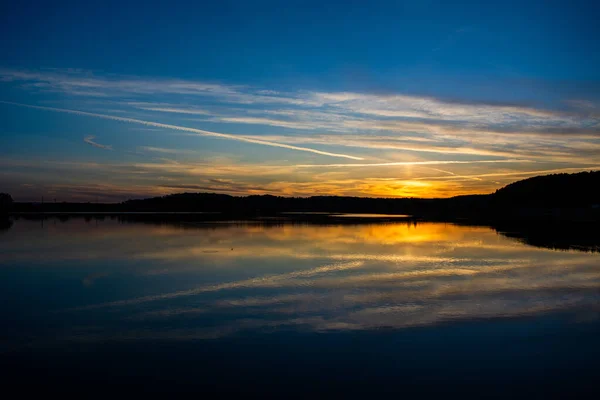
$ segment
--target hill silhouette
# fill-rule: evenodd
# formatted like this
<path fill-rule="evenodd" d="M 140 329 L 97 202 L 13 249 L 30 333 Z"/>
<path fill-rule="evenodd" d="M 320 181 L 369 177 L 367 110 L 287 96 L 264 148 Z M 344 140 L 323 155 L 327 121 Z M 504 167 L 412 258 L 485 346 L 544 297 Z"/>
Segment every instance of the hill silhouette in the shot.
<path fill-rule="evenodd" d="M 570 174 L 558 174 L 534 177 L 512 183 L 490 194 L 462 196 L 443 199 L 398 198 L 375 198 L 336 196 L 284 197 L 269 195 L 234 196 L 214 193 L 182 193 L 144 199 L 130 200 L 116 204 L 68 203 L 35 204 L 31 203 L 16 203 L 12 206 L 15 212 L 93 212 L 182 213 L 220 213 L 231 217 L 267 216 L 286 212 L 301 213 L 350 213 L 407 214 L 415 217 L 435 220 L 466 219 L 482 221 L 504 219 L 534 218 L 573 220 L 600 220 L 600 171 Z"/>
<path fill-rule="evenodd" d="M 492 195 L 495 203 L 500 204 L 526 206 L 565 207 L 588 207 L 600 204 L 600 171 L 591 171 L 572 174 L 557 174 L 534 177 L 512 183 L 498 190 Z"/>

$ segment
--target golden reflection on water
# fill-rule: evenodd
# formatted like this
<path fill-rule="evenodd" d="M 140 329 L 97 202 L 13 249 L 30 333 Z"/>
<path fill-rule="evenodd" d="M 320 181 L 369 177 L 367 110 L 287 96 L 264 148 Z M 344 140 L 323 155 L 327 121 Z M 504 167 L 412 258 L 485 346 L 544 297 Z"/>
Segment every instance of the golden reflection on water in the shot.
<path fill-rule="evenodd" d="M 489 228 L 437 223 L 403 223 L 327 226 L 296 225 L 268 226 L 258 225 L 184 226 L 125 224 L 107 221 L 98 224 L 71 221 L 42 231 L 29 228 L 26 222 L 17 222 L 12 232 L 0 244 L 0 267 L 18 262 L 29 262 L 52 268 L 55 262 L 67 262 L 72 269 L 92 260 L 107 261 L 138 277 L 152 276 L 156 279 L 185 275 L 188 282 L 198 278 L 198 285 L 181 289 L 174 283 L 172 289 L 149 295 L 124 297 L 91 305 L 75 305 L 62 312 L 115 312 L 132 324 L 170 319 L 175 326 L 183 319 L 187 321 L 181 328 L 159 333 L 168 336 L 214 337 L 246 329 L 277 329 L 286 328 L 317 330 L 400 328 L 466 319 L 524 316 L 562 310 L 597 317 L 600 310 L 600 255 L 573 251 L 560 252 L 528 246 L 502 236 Z M 202 317 L 228 315 L 219 326 L 203 327 Z M 94 279 L 103 279 L 107 272 L 98 267 Z M 159 332 L 147 330 L 144 335 L 157 336 Z M 188 327 L 194 319 L 198 323 L 196 328 Z M 87 279 L 85 285 L 93 285 L 93 279 Z"/>

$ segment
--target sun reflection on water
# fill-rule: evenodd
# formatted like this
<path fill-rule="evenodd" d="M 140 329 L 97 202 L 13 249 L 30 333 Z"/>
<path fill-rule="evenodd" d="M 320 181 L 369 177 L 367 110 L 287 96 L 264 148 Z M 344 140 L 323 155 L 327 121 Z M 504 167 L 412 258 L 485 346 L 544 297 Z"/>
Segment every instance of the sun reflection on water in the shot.
<path fill-rule="evenodd" d="M 217 337 L 248 329 L 357 330 L 384 328 L 402 328 L 468 319 L 528 316 L 560 310 L 582 310 L 600 316 L 600 255 L 581 252 L 560 252 L 528 246 L 500 235 L 488 228 L 436 223 L 399 223 L 326 226 L 296 225 L 271 226 L 240 224 L 213 226 L 199 224 L 186 226 L 139 224 L 121 224 L 108 220 L 96 225 L 76 220 L 36 231 L 24 221 L 19 221 L 0 246 L 0 268 L 15 263 L 56 270 L 60 277 L 86 272 L 81 284 L 91 291 L 104 280 L 126 279 L 128 289 L 102 301 L 86 301 L 74 297 L 69 307 L 51 311 L 65 318 L 77 314 L 86 318 L 109 312 L 113 317 L 93 326 L 103 335 L 122 335 L 130 331 L 143 336 Z M 152 291 L 144 287 L 149 281 L 161 287 Z"/>

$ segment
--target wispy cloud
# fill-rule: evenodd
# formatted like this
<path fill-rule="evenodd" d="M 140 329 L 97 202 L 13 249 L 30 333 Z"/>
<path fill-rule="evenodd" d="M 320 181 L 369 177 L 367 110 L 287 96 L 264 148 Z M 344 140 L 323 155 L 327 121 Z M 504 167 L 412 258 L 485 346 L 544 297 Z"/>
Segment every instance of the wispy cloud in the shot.
<path fill-rule="evenodd" d="M 110 145 L 106 145 L 95 142 L 94 139 L 97 137 L 93 135 L 89 135 L 83 138 L 84 142 L 95 147 L 100 148 L 106 150 L 113 150 L 112 146 Z"/>
<path fill-rule="evenodd" d="M 283 148 L 293 150 L 313 153 L 333 157 L 337 157 L 357 160 L 361 160 L 364 158 L 344 154 L 328 152 L 310 148 L 290 145 L 246 137 L 214 132 L 198 129 L 175 125 L 154 122 L 122 117 L 107 115 L 67 109 L 30 105 L 18 103 L 1 101 L 3 103 L 18 106 L 38 109 L 100 118 L 139 124 L 161 128 L 191 132 L 200 135 L 220 138 L 273 147 Z"/>
<path fill-rule="evenodd" d="M 436 137 L 452 135 L 471 140 L 476 132 L 482 135 L 511 134 L 515 137 L 504 136 L 505 140 L 512 142 L 522 141 L 527 134 L 600 138 L 600 106 L 588 100 L 568 100 L 552 109 L 521 104 L 493 103 L 451 100 L 418 95 L 345 92 L 299 91 L 283 92 L 240 85 L 230 85 L 193 81 L 114 76 L 104 77 L 78 70 L 27 71 L 0 69 L 0 81 L 14 82 L 30 90 L 56 91 L 78 96 L 94 96 L 101 94 L 115 99 L 126 97 L 122 104 L 144 111 L 209 116 L 212 122 L 273 126 L 292 129 L 369 134 L 380 131 L 402 134 L 417 132 Z M 149 95 L 177 97 L 181 101 L 170 103 L 149 101 Z"/>
<path fill-rule="evenodd" d="M 470 164 L 503 163 L 529 163 L 534 161 L 529 160 L 511 159 L 501 159 L 499 160 L 480 160 L 462 161 L 458 160 L 426 161 L 389 162 L 385 163 L 357 163 L 335 164 L 303 164 L 293 165 L 297 168 L 319 168 L 326 167 L 330 168 L 351 167 L 371 167 L 402 166 L 425 165 L 434 165 L 457 164 Z"/>
<path fill-rule="evenodd" d="M 34 89 L 45 91 L 61 92 L 78 96 L 85 96 L 89 93 L 99 93 L 114 96 L 120 94 L 158 94 L 156 93 L 198 95 L 235 94 L 242 86 L 229 85 L 173 79 L 144 79 L 136 77 L 116 77 L 110 78 L 97 76 L 89 72 L 75 71 L 28 71 L 22 70 L 0 69 L 0 80 L 7 82 L 21 82 L 24 86 Z"/>
<path fill-rule="evenodd" d="M 272 90 L 257 89 L 242 85 L 230 85 L 217 83 L 165 78 L 146 78 L 126 76 L 100 76 L 89 72 L 78 70 L 48 70 L 40 71 L 5 69 L 0 69 L 0 82 L 14 82 L 29 90 L 60 93 L 81 97 L 123 97 L 155 95 L 181 95 L 211 98 L 216 98 L 223 102 L 238 104 L 279 104 L 299 106 L 311 105 L 320 105 L 309 98 L 280 93 Z"/>
<path fill-rule="evenodd" d="M 439 135 L 430 135 L 426 137 L 403 134 L 369 135 L 347 134 L 335 134 L 303 136 L 299 135 L 269 135 L 260 137 L 269 140 L 287 143 L 300 144 L 324 144 L 365 149 L 375 149 L 392 151 L 399 154 L 413 153 L 425 156 L 430 153 L 435 154 L 458 155 L 481 157 L 500 157 L 529 159 L 539 161 L 571 162 L 575 160 L 586 163 L 593 162 L 600 156 L 600 144 L 597 139 L 582 137 L 572 137 L 568 140 L 555 136 L 540 137 L 533 135 L 506 136 L 488 132 L 481 135 L 474 135 L 470 137 L 447 134 Z"/>
<path fill-rule="evenodd" d="M 217 122 L 231 123 L 244 124 L 250 124 L 265 125 L 297 129 L 317 129 L 319 128 L 318 124 L 314 123 L 308 123 L 297 121 L 287 121 L 279 119 L 266 118 L 250 117 L 214 117 L 208 121 Z"/>
<path fill-rule="evenodd" d="M 143 131 L 156 132 L 161 130 L 157 128 L 156 128 L 130 128 L 131 131 Z"/>
<path fill-rule="evenodd" d="M 31 90 L 54 91 L 79 96 L 95 96 L 99 94 L 112 97 L 137 96 L 138 100 L 129 100 L 130 105 L 150 111 L 196 114 L 204 115 L 210 113 L 194 104 L 154 104 L 147 101 L 148 95 L 196 95 L 199 102 L 205 96 L 223 103 L 263 105 L 277 105 L 294 108 L 280 110 L 290 116 L 304 118 L 308 114 L 322 118 L 329 113 L 334 119 L 342 115 L 348 117 L 353 114 L 365 117 L 425 119 L 432 123 L 439 121 L 479 124 L 489 127 L 493 125 L 522 125 L 561 123 L 576 128 L 582 128 L 578 124 L 582 116 L 594 119 L 597 124 L 597 116 L 588 112 L 599 108 L 587 100 L 568 100 L 568 108 L 551 110 L 518 104 L 494 104 L 440 99 L 434 97 L 400 94 L 380 94 L 349 92 L 298 91 L 284 92 L 246 86 L 162 78 L 151 79 L 138 77 L 114 76 L 106 77 L 79 70 L 26 71 L 22 70 L 0 69 L 0 81 L 17 83 Z M 300 108 L 305 114 L 296 113 Z M 250 119 L 247 123 L 257 123 Z"/>
<path fill-rule="evenodd" d="M 570 172 L 570 173 L 583 171 L 596 170 L 600 169 L 600 165 L 589 165 L 591 166 L 579 167 L 571 167 L 548 169 L 543 170 L 521 171 L 501 172 L 470 175 L 457 175 L 455 174 L 451 176 L 431 176 L 415 178 L 417 180 L 454 180 L 468 178 L 466 179 L 475 178 L 502 177 L 527 176 L 531 176 L 543 174 L 561 173 Z"/>
<path fill-rule="evenodd" d="M 118 163 L 79 162 L 39 160 L 3 159 L 0 163 L 5 183 L 10 183 L 6 177 L 14 177 L 14 184 L 9 188 L 16 199 L 38 199 L 34 193 L 46 193 L 55 192 L 57 198 L 88 199 L 98 196 L 114 200 L 162 195 L 184 191 L 207 191 L 240 195 L 247 194 L 266 194 L 304 196 L 319 194 L 361 196 L 404 197 L 446 197 L 464 194 L 488 193 L 519 177 L 560 172 L 574 172 L 600 168 L 597 164 L 583 165 L 576 167 L 548 168 L 544 165 L 532 164 L 535 168 L 527 168 L 526 164 L 505 162 L 500 170 L 497 163 L 464 163 L 442 164 L 448 166 L 437 174 L 432 174 L 435 164 L 412 164 L 396 166 L 379 166 L 339 168 L 323 166 L 306 168 L 290 165 L 259 165 L 223 160 L 208 160 L 204 163 L 172 162 L 155 159 L 151 161 Z M 19 187 L 22 182 L 33 184 L 35 188 Z M 63 183 L 59 183 L 62 176 L 69 178 Z"/>
<path fill-rule="evenodd" d="M 144 192 L 152 185 L 160 186 L 160 193 L 204 188 L 225 193 L 262 193 L 310 195 L 315 193 L 394 196 L 406 194 L 430 197 L 491 191 L 519 176 L 534 175 L 533 171 L 580 170 L 596 165 L 600 155 L 600 103 L 579 97 L 536 102 L 481 101 L 465 98 L 447 98 L 406 93 L 308 90 L 290 90 L 164 78 L 148 78 L 91 73 L 80 70 L 55 70 L 25 71 L 0 69 L 0 84 L 23 88 L 31 93 L 61 93 L 69 96 L 43 96 L 59 106 L 18 105 L 31 108 L 130 123 L 131 149 L 123 149 L 124 162 L 133 153 L 136 159 L 119 165 L 101 164 L 87 175 L 111 172 L 111 178 L 124 177 L 120 185 L 126 187 L 125 179 L 140 182 Z M 216 145 L 193 149 L 194 142 L 185 135 L 208 137 L 295 151 L 291 154 L 283 151 L 255 153 L 256 148 L 230 148 L 237 156 L 214 162 L 214 152 L 230 152 Z M 301 157 L 314 154 L 338 158 L 332 165 Z M 103 149 L 113 149 L 88 136 L 85 143 Z M 142 131 L 148 131 L 151 142 L 134 141 Z M 215 183 L 209 179 L 231 179 L 230 183 Z M 24 177 L 28 166 L 13 174 Z M 415 186 L 417 180 L 430 185 Z M 179 135 L 162 135 L 170 131 Z"/>
<path fill-rule="evenodd" d="M 257 194 L 263 194 L 271 192 L 268 187 L 267 187 L 232 181 L 225 181 L 209 179 L 207 184 L 203 185 L 191 184 L 179 184 L 163 185 L 160 187 L 176 190 L 176 191 L 211 192 L 234 194 L 240 195 Z"/>
<path fill-rule="evenodd" d="M 140 107 L 136 107 L 142 110 L 150 111 L 154 111 L 170 113 L 186 114 L 199 115 L 212 115 L 209 111 L 198 109 L 187 109 L 167 107 L 157 107 L 144 106 Z"/>
<path fill-rule="evenodd" d="M 166 148 L 149 146 L 139 146 L 138 149 L 144 151 L 155 153 L 172 154 L 192 154 L 196 153 L 194 150 Z"/>

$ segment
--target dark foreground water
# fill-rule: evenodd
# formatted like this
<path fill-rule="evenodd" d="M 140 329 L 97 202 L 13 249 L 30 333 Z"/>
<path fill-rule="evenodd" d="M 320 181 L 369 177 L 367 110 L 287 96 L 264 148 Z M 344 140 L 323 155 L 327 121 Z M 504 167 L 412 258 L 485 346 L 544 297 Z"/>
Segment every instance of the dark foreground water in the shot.
<path fill-rule="evenodd" d="M 600 258 L 599 252 L 559 251 L 530 246 L 486 228 L 436 223 L 402 223 L 334 226 L 231 224 L 150 224 L 82 219 L 34 221 L 18 220 L 0 232 L 0 360 L 2 388 L 16 387 L 21 395 L 31 391 L 70 392 L 85 397 L 105 391 L 116 396 L 128 393 L 172 394 L 186 391 L 199 398 L 236 392 L 291 397 L 448 397 L 458 395 L 511 398 L 596 397 L 600 380 Z"/>

